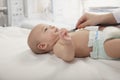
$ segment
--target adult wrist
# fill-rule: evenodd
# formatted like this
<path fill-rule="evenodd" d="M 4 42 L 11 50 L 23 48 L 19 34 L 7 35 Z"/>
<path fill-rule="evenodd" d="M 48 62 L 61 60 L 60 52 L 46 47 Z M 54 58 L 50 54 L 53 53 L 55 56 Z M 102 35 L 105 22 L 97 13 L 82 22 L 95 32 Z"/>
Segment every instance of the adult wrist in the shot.
<path fill-rule="evenodd" d="M 100 15 L 100 19 L 102 24 L 113 24 L 118 22 L 116 20 L 112 13 L 110 13 L 106 14 Z"/>

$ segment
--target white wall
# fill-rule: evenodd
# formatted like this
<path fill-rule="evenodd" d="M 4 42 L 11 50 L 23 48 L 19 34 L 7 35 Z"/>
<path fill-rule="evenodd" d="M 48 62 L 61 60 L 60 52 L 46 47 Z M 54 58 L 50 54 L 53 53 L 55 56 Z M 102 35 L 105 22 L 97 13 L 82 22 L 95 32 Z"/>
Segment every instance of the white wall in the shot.
<path fill-rule="evenodd" d="M 78 16 L 82 15 L 82 9 L 81 0 L 53 0 L 53 9 L 54 21 L 57 22 L 64 23 L 65 24 L 74 25 L 74 24 L 78 18 Z"/>
<path fill-rule="evenodd" d="M 25 4 L 26 8 L 24 9 L 26 10 L 25 13 L 27 18 L 31 19 L 35 19 L 35 18 L 37 19 L 48 20 L 64 24 L 73 25 L 74 25 L 74 23 L 78 20 L 79 16 L 81 16 L 83 11 L 82 6 L 82 0 L 25 0 L 26 3 Z"/>
<path fill-rule="evenodd" d="M 92 6 L 93 8 L 98 7 L 120 7 L 120 0 L 23 0 L 24 2 L 24 4 L 25 8 L 21 10 L 21 12 L 24 11 L 23 16 L 25 12 L 25 17 L 28 19 L 40 19 L 49 21 L 53 21 L 59 23 L 66 24 L 74 26 L 76 22 L 79 18 L 84 12 L 89 10 L 89 8 L 90 10 Z M 18 23 L 15 21 L 19 21 L 19 18 L 21 18 L 21 16 L 16 17 L 15 15 L 14 20 L 11 18 L 9 18 L 8 22 L 9 21 L 13 21 L 13 23 Z M 9 3 L 12 5 L 10 7 L 8 3 L 9 8 L 8 6 L 8 12 L 13 12 L 12 10 L 14 9 L 11 9 L 13 4 Z M 11 1 L 13 2 L 17 1 L 18 4 L 20 4 L 19 2 L 21 1 L 17 0 L 8 0 L 8 2 Z M 16 8 L 18 7 L 14 7 L 12 8 Z M 18 10 L 16 9 L 15 9 L 13 10 Z M 11 17 L 12 15 L 9 16 Z M 19 8 L 19 5 L 18 6 Z M 15 12 L 16 14 L 16 11 Z"/>
<path fill-rule="evenodd" d="M 25 10 L 26 17 L 31 18 L 36 18 L 49 19 L 51 18 L 52 6 L 51 8 L 52 4 L 51 6 L 51 0 L 25 0 L 26 4 L 25 2 L 25 8 L 26 12 Z"/>
<path fill-rule="evenodd" d="M 120 8 L 120 0 L 84 0 L 85 4 L 85 6 L 86 8 L 91 7 L 101 7 L 112 6 L 116 7 L 119 6 Z"/>
<path fill-rule="evenodd" d="M 40 19 L 44 20 L 53 21 L 58 23 L 70 25 L 74 26 L 76 23 L 76 22 L 79 18 L 84 12 L 89 11 L 89 10 L 92 6 L 93 8 L 96 7 L 120 7 L 120 0 L 24 0 L 28 3 L 25 3 L 26 7 L 25 9 L 26 17 L 30 19 Z"/>
<path fill-rule="evenodd" d="M 63 24 L 74 25 L 75 25 L 76 22 L 81 15 L 91 7 L 111 7 L 109 6 L 115 7 L 119 6 L 120 8 L 120 0 L 26 0 L 28 1 L 27 5 L 28 9 L 27 13 L 28 11 L 28 17 L 31 18 L 39 18 L 47 20 L 53 20 L 54 22 L 58 22 Z"/>
<path fill-rule="evenodd" d="M 85 0 L 84 3 L 85 12 L 91 12 L 101 14 L 109 13 L 118 8 L 120 8 L 120 0 Z"/>

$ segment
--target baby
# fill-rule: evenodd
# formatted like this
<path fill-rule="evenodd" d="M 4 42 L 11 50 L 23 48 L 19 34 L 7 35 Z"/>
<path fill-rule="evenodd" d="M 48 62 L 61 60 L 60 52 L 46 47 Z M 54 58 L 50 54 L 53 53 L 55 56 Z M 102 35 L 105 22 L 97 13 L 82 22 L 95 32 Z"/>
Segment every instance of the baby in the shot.
<path fill-rule="evenodd" d="M 81 58 L 90 56 L 91 57 L 97 59 L 101 58 L 104 59 L 115 59 L 120 58 L 120 29 L 118 28 L 112 27 L 108 27 L 102 31 L 92 31 L 84 29 L 82 30 L 78 30 L 74 32 L 69 33 L 66 29 L 62 28 L 63 29 L 59 29 L 56 27 L 51 25 L 43 24 L 39 24 L 33 28 L 30 33 L 28 39 L 28 44 L 31 49 L 34 53 L 39 54 L 51 52 L 55 54 L 58 57 L 64 60 L 65 61 L 71 61 L 76 57 L 77 57 Z"/>

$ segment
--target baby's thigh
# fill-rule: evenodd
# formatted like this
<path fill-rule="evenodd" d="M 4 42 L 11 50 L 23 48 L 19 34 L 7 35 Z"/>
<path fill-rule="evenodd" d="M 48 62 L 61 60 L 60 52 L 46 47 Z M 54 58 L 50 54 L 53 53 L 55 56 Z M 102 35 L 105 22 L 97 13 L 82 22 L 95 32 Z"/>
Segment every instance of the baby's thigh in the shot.
<path fill-rule="evenodd" d="M 108 40 L 104 42 L 104 45 L 105 51 L 107 54 L 109 56 L 113 58 L 120 58 L 120 39 L 110 39 L 112 40 Z"/>

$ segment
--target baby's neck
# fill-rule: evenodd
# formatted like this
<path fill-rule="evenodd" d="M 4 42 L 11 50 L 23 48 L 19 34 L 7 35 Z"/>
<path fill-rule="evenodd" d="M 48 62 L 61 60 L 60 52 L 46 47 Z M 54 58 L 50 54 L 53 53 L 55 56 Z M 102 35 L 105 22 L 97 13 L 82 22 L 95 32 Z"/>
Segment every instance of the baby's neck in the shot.
<path fill-rule="evenodd" d="M 51 52 L 56 44 L 59 40 L 61 38 L 57 37 L 49 46 L 50 52 Z"/>

